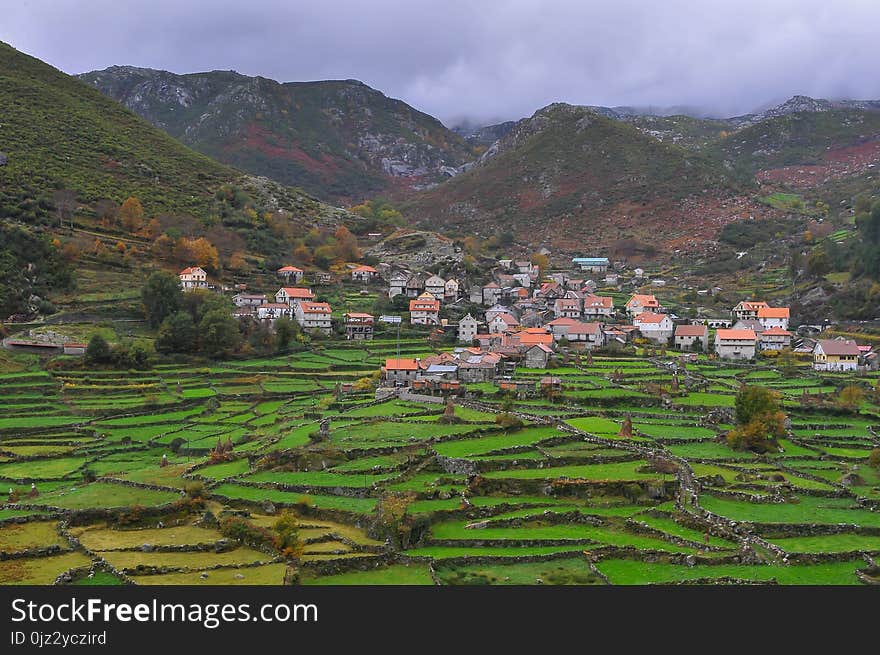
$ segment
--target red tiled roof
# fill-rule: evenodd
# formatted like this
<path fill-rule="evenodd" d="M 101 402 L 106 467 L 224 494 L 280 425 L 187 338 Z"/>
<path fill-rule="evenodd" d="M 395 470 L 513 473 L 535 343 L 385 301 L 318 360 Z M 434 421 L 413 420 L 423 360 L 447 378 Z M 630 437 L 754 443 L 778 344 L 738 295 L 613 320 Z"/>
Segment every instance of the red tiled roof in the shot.
<path fill-rule="evenodd" d="M 642 312 L 634 317 L 633 321 L 635 322 L 652 324 L 655 323 L 660 323 L 667 318 L 667 315 L 658 313 L 648 312 Z"/>
<path fill-rule="evenodd" d="M 418 362 L 414 359 L 409 358 L 403 359 L 395 359 L 386 359 L 385 368 L 387 370 L 418 370 Z"/>
<path fill-rule="evenodd" d="M 859 355 L 859 349 L 856 341 L 846 340 L 819 340 L 818 343 L 826 355 L 838 356 L 847 355 Z"/>
<path fill-rule="evenodd" d="M 790 318 L 790 311 L 788 307 L 781 307 L 777 308 L 773 307 L 760 307 L 757 313 L 758 318 Z"/>
<path fill-rule="evenodd" d="M 291 287 L 281 287 L 288 297 L 293 298 L 313 298 L 314 296 L 310 289 L 305 288 Z"/>
<path fill-rule="evenodd" d="M 304 313 L 324 313 L 328 314 L 332 312 L 330 305 L 328 303 L 320 302 L 312 303 L 314 302 L 304 302 L 300 304 L 301 311 Z"/>
<path fill-rule="evenodd" d="M 746 329 L 718 329 L 716 332 L 716 341 L 723 340 L 756 340 L 756 335 L 754 330 Z"/>
<path fill-rule="evenodd" d="M 644 307 L 659 307 L 659 303 L 654 295 L 650 294 L 635 294 L 627 301 L 626 306 L 629 307 L 633 304 L 637 304 Z"/>
<path fill-rule="evenodd" d="M 675 330 L 675 336 L 692 337 L 704 337 L 707 333 L 707 328 L 703 325 L 678 325 Z"/>
<path fill-rule="evenodd" d="M 303 272 L 303 270 L 297 267 L 288 265 L 289 266 L 284 266 L 278 269 L 277 273 L 288 272 Z"/>
<path fill-rule="evenodd" d="M 762 336 L 791 336 L 791 332 L 779 327 L 773 327 L 762 332 Z"/>

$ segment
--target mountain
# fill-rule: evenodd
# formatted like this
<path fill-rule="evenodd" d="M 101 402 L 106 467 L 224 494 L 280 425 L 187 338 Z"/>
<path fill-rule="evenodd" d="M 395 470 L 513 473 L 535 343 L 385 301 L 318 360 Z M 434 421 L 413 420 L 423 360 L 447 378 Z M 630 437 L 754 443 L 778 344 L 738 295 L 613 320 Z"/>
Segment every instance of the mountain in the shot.
<path fill-rule="evenodd" d="M 120 203 L 130 196 L 138 197 L 149 215 L 183 213 L 208 216 L 216 206 L 215 192 L 226 184 L 247 189 L 273 206 L 316 217 L 336 212 L 299 191 L 257 179 L 193 151 L 83 83 L 0 42 L 0 102 L 3 108 L 0 130 L 0 149 L 4 154 L 0 172 L 0 216 L 34 222 L 53 213 L 51 193 L 63 189 L 71 191 L 80 205 L 90 206 L 103 199 Z"/>
<path fill-rule="evenodd" d="M 592 108 L 556 103 L 519 122 L 484 153 L 472 168 L 438 187 L 421 193 L 402 207 L 407 216 L 426 225 L 441 225 L 454 232 L 488 236 L 503 230 L 526 242 L 545 245 L 555 250 L 608 249 L 614 241 L 632 239 L 657 246 L 686 247 L 712 237 L 725 222 L 762 212 L 743 195 L 717 160 L 662 141 L 625 122 L 603 115 Z"/>
<path fill-rule="evenodd" d="M 437 120 L 356 80 L 281 83 L 261 77 L 249 77 L 229 70 L 180 75 L 164 71 L 123 66 L 114 67 L 81 75 L 79 79 L 119 102 L 190 147 L 217 160 L 288 185 L 299 186 L 319 198 L 337 203 L 351 203 L 398 188 L 433 184 L 456 173 L 456 168 L 474 157 L 471 146 Z"/>
<path fill-rule="evenodd" d="M 54 302 L 94 311 L 104 301 L 108 315 L 116 315 L 125 308 L 138 315 L 131 291 L 139 289 L 146 274 L 158 267 L 173 270 L 197 262 L 207 268 L 215 280 L 239 283 L 252 283 L 256 275 L 265 275 L 268 284 L 275 284 L 274 267 L 288 260 L 303 236 L 313 230 L 313 244 L 327 244 L 341 223 L 356 229 L 363 219 L 321 203 L 300 190 L 244 173 L 195 152 L 96 90 L 34 58 L 0 42 L 0 278 L 0 319 L 11 313 L 52 313 L 51 303 L 42 302 L 48 292 Z"/>
<path fill-rule="evenodd" d="M 507 134 L 516 125 L 516 121 L 507 121 L 501 123 L 483 126 L 475 126 L 467 124 L 456 126 L 453 130 L 464 138 L 467 143 L 477 147 L 487 147 Z"/>

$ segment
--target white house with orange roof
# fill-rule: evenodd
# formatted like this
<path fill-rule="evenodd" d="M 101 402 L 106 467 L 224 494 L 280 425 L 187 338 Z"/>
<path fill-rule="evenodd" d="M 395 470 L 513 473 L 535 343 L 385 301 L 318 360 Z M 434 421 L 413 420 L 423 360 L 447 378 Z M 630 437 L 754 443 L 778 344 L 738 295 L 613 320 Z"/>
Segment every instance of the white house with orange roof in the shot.
<path fill-rule="evenodd" d="M 668 315 L 649 311 L 645 311 L 633 317 L 632 323 L 634 327 L 638 328 L 643 337 L 659 343 L 667 343 L 669 338 L 673 336 L 674 324 Z"/>
<path fill-rule="evenodd" d="M 790 309 L 787 307 L 763 307 L 758 309 L 757 315 L 757 319 L 765 329 L 776 328 L 787 330 L 789 326 L 790 314 Z"/>
<path fill-rule="evenodd" d="M 554 315 L 557 318 L 563 317 L 567 318 L 578 319 L 582 317 L 581 298 L 559 298 L 554 301 L 553 307 Z"/>
<path fill-rule="evenodd" d="M 519 326 L 518 320 L 510 313 L 505 312 L 503 313 L 498 313 L 493 315 L 492 319 L 487 322 L 489 334 L 499 334 L 514 329 Z"/>
<path fill-rule="evenodd" d="M 792 333 L 780 327 L 771 327 L 762 331 L 758 338 L 760 350 L 771 350 L 780 351 L 791 346 Z"/>
<path fill-rule="evenodd" d="M 656 297 L 652 294 L 633 294 L 625 305 L 626 312 L 631 316 L 647 312 L 659 313 L 662 307 Z"/>
<path fill-rule="evenodd" d="M 369 282 L 379 277 L 379 273 L 378 270 L 371 266 L 365 265 L 361 265 L 351 270 L 351 277 L 352 281 Z"/>
<path fill-rule="evenodd" d="M 732 359 L 743 360 L 754 359 L 756 353 L 757 339 L 755 331 L 750 329 L 718 329 L 715 334 L 714 349 L 718 356 L 725 359 Z"/>
<path fill-rule="evenodd" d="M 314 301 L 314 294 L 310 289 L 298 287 L 282 287 L 276 292 L 275 297 L 276 302 L 288 304 L 291 308 L 295 308 L 298 303 L 304 301 Z"/>
<path fill-rule="evenodd" d="M 203 288 L 207 288 L 207 274 L 200 266 L 194 266 L 183 269 L 179 274 L 180 283 L 183 290 L 189 290 Z"/>
<path fill-rule="evenodd" d="M 583 299 L 583 317 L 587 319 L 597 319 L 610 318 L 614 313 L 613 297 L 600 296 L 592 294 L 586 294 Z"/>
<path fill-rule="evenodd" d="M 410 323 L 414 325 L 439 325 L 440 301 L 435 298 L 432 294 L 426 292 L 411 300 L 409 304 L 410 318 Z"/>
<path fill-rule="evenodd" d="M 328 335 L 331 333 L 332 325 L 331 318 L 332 314 L 332 310 L 329 304 L 325 302 L 302 301 L 297 303 L 294 309 L 294 315 L 297 321 L 305 331 L 317 331 Z"/>
<path fill-rule="evenodd" d="M 734 307 L 732 313 L 737 320 L 748 320 L 750 319 L 757 320 L 759 310 L 769 308 L 768 302 L 760 301 L 742 301 Z"/>
<path fill-rule="evenodd" d="M 304 271 L 296 266 L 287 265 L 277 269 L 277 274 L 288 282 L 295 284 L 301 281 L 304 275 Z"/>

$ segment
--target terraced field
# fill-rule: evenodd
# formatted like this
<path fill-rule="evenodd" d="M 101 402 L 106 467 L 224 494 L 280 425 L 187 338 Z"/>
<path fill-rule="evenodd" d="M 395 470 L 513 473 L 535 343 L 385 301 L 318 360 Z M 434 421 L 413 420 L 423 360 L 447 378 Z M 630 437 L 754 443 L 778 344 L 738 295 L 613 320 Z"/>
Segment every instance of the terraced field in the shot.
<path fill-rule="evenodd" d="M 679 371 L 679 388 L 673 387 L 670 360 L 596 356 L 590 366 L 552 369 L 564 387 L 550 401 L 538 391 L 520 400 L 503 397 L 491 383 L 469 385 L 467 396 L 455 400 L 453 421 L 443 418 L 444 404 L 373 398 L 372 392 L 337 393 L 338 385 L 372 375 L 397 344 L 376 341 L 364 348 L 339 345 L 290 356 L 195 367 L 162 365 L 145 372 L 39 368 L 0 376 L 0 481 L 9 492 L 0 512 L 0 584 L 77 584 L 667 584 L 700 583 L 861 584 L 877 578 L 880 543 L 880 473 L 868 465 L 869 452 L 880 445 L 872 426 L 880 425 L 871 378 L 858 379 L 866 398 L 857 409 L 842 410 L 830 404 L 839 388 L 853 380 L 802 369 L 786 374 L 771 367 L 726 366 L 704 359 Z M 744 381 L 779 390 L 792 426 L 779 451 L 762 455 L 732 450 L 721 436 L 731 428 L 735 393 Z M 296 515 L 299 543 L 287 552 L 266 540 L 283 510 Z M 424 341 L 402 343 L 404 354 L 430 354 Z M 536 384 L 548 371 L 519 369 L 516 377 Z M 620 432 L 630 418 L 632 435 Z"/>

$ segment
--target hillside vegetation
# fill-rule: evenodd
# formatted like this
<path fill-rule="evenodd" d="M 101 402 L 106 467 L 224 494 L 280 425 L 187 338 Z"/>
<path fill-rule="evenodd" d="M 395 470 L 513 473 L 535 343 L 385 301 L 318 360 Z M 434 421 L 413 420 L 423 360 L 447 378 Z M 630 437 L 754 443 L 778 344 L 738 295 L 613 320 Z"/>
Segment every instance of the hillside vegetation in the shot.
<path fill-rule="evenodd" d="M 355 80 L 280 83 L 261 77 L 249 77 L 229 70 L 179 75 L 164 71 L 118 66 L 81 75 L 80 79 L 116 100 L 196 150 L 257 175 L 264 175 L 284 184 L 301 186 L 322 199 L 336 202 L 360 200 L 398 185 L 420 184 L 445 178 L 455 168 L 473 157 L 471 146 L 432 117 Z"/>

